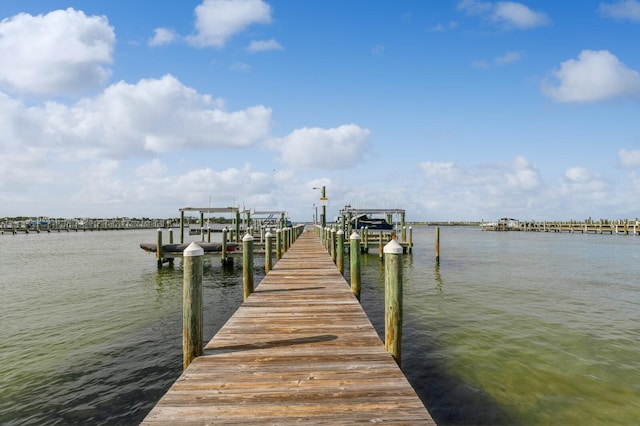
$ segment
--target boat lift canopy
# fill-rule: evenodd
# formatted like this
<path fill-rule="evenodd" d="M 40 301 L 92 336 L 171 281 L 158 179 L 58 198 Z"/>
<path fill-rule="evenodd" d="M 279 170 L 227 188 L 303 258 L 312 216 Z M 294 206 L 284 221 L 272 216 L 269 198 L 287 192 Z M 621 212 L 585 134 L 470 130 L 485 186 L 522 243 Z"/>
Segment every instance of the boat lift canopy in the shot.
<path fill-rule="evenodd" d="M 349 206 L 345 206 L 345 208 L 341 209 L 340 212 L 341 215 L 346 215 L 350 213 L 354 215 L 369 214 L 382 214 L 387 215 L 392 214 L 397 214 L 404 215 L 406 210 L 402 209 L 375 209 L 367 208 L 361 209 L 357 208 L 353 208 Z"/>
<path fill-rule="evenodd" d="M 246 210 L 242 210 L 238 207 L 186 207 L 178 209 L 180 212 L 189 211 L 197 211 L 203 213 L 228 213 L 245 212 Z"/>

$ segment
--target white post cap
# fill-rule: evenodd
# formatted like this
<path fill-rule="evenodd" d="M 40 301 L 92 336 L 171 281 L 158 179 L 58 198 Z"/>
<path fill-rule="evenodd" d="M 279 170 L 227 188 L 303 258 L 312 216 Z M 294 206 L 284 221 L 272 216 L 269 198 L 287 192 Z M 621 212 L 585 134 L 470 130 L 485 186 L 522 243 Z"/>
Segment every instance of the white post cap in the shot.
<path fill-rule="evenodd" d="M 350 240 L 359 240 L 361 239 L 359 235 L 356 231 L 355 232 L 354 230 L 350 236 Z"/>
<path fill-rule="evenodd" d="M 245 234 L 242 240 L 243 242 L 248 241 L 252 241 L 254 240 L 253 236 L 247 233 L 248 234 Z"/>
<path fill-rule="evenodd" d="M 383 253 L 387 254 L 402 254 L 403 252 L 403 247 L 394 239 L 387 243 L 384 247 Z"/>
<path fill-rule="evenodd" d="M 185 257 L 189 257 L 200 256 L 204 255 L 204 250 L 201 246 L 194 242 L 192 242 L 183 252 L 183 256 Z"/>
<path fill-rule="evenodd" d="M 336 233 L 340 235 L 343 235 L 344 233 L 345 232 L 341 229 L 339 229 Z"/>
<path fill-rule="evenodd" d="M 267 231 L 265 235 L 266 238 L 270 238 L 274 236 L 273 235 L 270 231 Z"/>

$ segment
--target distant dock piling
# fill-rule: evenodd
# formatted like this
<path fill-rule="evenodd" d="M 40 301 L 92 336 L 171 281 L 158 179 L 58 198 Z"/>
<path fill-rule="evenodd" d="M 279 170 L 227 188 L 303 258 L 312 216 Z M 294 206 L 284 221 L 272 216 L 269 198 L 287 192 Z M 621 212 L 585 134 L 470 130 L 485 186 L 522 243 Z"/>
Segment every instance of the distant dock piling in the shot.
<path fill-rule="evenodd" d="M 440 259 L 440 227 L 436 227 L 435 238 L 435 257 L 436 261 L 439 261 Z"/>
<path fill-rule="evenodd" d="M 157 268 L 161 268 L 163 264 L 163 259 L 162 246 L 163 248 L 162 230 L 158 228 L 157 233 L 157 246 L 156 250 Z"/>

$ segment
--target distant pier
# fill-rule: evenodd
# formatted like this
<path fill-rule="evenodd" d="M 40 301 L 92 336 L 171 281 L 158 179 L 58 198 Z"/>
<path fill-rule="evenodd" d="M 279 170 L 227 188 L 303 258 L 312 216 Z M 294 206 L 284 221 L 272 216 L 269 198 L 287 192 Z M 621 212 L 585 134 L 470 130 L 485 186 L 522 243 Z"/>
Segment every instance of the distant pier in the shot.
<path fill-rule="evenodd" d="M 571 233 L 581 233 L 631 235 L 639 235 L 640 231 L 640 221 L 636 219 L 588 221 L 550 221 L 552 222 L 521 221 L 514 219 L 504 218 L 496 222 L 484 223 L 480 225 L 484 231 L 517 231 L 532 232 Z"/>
<path fill-rule="evenodd" d="M 119 230 L 128 230 L 151 229 L 170 227 L 172 223 L 172 220 L 158 219 L 137 219 L 123 218 L 101 219 L 62 219 L 36 218 L 38 219 L 16 220 L 0 220 L 0 234 L 18 234 L 64 232 L 108 231 Z"/>

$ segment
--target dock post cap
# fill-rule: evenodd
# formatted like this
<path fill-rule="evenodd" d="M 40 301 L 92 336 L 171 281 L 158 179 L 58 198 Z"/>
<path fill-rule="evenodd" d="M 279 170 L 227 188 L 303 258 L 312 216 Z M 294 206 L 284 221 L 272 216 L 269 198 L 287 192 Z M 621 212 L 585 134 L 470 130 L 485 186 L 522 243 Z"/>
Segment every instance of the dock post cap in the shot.
<path fill-rule="evenodd" d="M 242 240 L 243 242 L 248 241 L 253 241 L 254 239 L 255 238 L 251 235 L 247 233 L 248 234 L 245 234 Z"/>
<path fill-rule="evenodd" d="M 201 246 L 194 242 L 191 242 L 183 252 L 183 256 L 186 257 L 203 256 L 204 254 L 204 250 Z"/>
<path fill-rule="evenodd" d="M 265 235 L 266 238 L 270 238 L 274 236 L 273 235 L 270 231 L 267 231 Z"/>
<path fill-rule="evenodd" d="M 358 233 L 359 232 L 353 231 L 351 235 L 350 236 L 350 240 L 359 240 L 361 239 Z"/>
<path fill-rule="evenodd" d="M 403 252 L 403 247 L 396 240 L 392 240 L 384 246 L 384 248 L 383 252 L 386 254 L 402 254 Z"/>
<path fill-rule="evenodd" d="M 340 229 L 335 233 L 342 235 L 344 234 L 344 231 L 341 229 Z"/>

